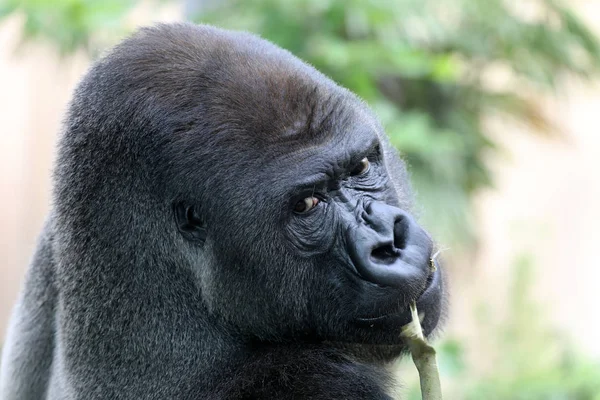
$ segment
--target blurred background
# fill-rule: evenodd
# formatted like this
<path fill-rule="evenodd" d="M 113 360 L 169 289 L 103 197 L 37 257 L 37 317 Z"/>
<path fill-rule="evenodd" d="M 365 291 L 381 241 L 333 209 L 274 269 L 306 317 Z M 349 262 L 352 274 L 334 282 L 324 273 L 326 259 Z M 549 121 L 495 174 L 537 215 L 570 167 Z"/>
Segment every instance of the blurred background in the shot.
<path fill-rule="evenodd" d="M 553 0 L 191 0 L 187 1 L 63 0 L 0 0 L 0 331 L 2 335 L 50 203 L 51 173 L 56 140 L 73 88 L 91 62 L 136 27 L 162 21 L 189 20 L 255 32 L 294 53 L 370 103 L 409 165 L 419 201 L 421 220 L 438 238 L 450 277 L 452 299 L 448 327 L 437 342 L 445 399 L 600 399 L 600 263 L 598 259 L 600 210 L 600 136 L 596 133 L 600 114 L 600 40 L 600 1 L 571 0 L 563 3 Z M 411 363 L 402 360 L 399 364 L 406 399 L 419 399 L 418 382 Z"/>

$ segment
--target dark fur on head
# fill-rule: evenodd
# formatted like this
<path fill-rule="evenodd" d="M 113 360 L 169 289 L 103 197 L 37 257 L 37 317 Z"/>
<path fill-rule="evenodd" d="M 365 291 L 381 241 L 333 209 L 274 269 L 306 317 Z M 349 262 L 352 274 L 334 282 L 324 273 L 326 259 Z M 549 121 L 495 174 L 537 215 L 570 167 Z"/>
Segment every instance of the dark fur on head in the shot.
<path fill-rule="evenodd" d="M 75 92 L 60 145 L 55 177 L 54 206 L 38 248 L 44 262 L 34 260 L 23 295 L 16 310 L 2 366 L 4 375 L 21 383 L 15 387 L 3 380 L 2 392 L 7 400 L 50 392 L 49 398 L 315 398 L 388 398 L 389 379 L 381 363 L 399 356 L 404 347 L 399 334 L 409 299 L 419 299 L 427 334 L 436 328 L 443 305 L 442 275 L 428 276 L 415 260 L 415 272 L 403 281 L 388 275 L 370 260 L 361 271 L 352 255 L 354 224 L 369 222 L 377 206 L 417 234 L 419 252 L 411 261 L 431 253 L 431 241 L 409 217 L 412 201 L 406 170 L 371 111 L 351 93 L 285 51 L 254 35 L 189 24 L 174 24 L 142 29 L 119 45 L 92 67 Z M 40 273 L 53 276 L 42 284 L 53 290 L 47 335 L 53 363 L 44 370 L 18 375 L 16 371 L 29 371 L 31 362 L 18 365 L 26 349 L 9 345 L 31 322 L 27 316 L 39 312 L 27 297 L 38 290 Z M 320 207 L 307 216 L 291 213 L 294 203 L 308 196 Z M 363 156 L 369 155 L 371 177 L 356 177 L 348 173 Z M 303 179 L 316 174 L 324 178 L 306 183 Z"/>

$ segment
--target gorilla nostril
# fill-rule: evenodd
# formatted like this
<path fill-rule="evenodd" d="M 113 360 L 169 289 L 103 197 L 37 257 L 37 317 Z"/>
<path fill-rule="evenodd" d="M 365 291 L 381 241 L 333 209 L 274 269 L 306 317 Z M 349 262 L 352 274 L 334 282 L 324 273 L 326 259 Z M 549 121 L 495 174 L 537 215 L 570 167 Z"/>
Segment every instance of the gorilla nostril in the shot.
<path fill-rule="evenodd" d="M 391 264 L 395 262 L 400 256 L 400 251 L 391 244 L 385 244 L 385 245 L 374 248 L 371 253 L 371 257 L 375 262 L 383 264 Z"/>
<path fill-rule="evenodd" d="M 409 233 L 409 223 L 405 217 L 401 215 L 401 216 L 397 217 L 394 223 L 394 239 L 393 244 L 395 248 L 400 249 L 405 249 L 407 240 Z"/>

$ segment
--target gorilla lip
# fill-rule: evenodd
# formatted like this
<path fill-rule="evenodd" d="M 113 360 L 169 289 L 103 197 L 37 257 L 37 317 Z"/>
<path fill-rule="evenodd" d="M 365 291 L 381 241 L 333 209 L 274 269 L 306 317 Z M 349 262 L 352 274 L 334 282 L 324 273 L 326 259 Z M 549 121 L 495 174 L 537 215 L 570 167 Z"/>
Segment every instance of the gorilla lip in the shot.
<path fill-rule="evenodd" d="M 440 286 L 441 275 L 440 268 L 431 269 L 426 281 L 426 284 L 423 290 L 416 300 L 417 304 L 423 301 L 427 302 L 432 300 L 431 297 L 435 295 Z M 384 320 L 388 318 L 408 316 L 410 319 L 410 311 L 408 308 L 398 312 L 389 313 L 375 317 L 362 317 L 356 318 L 358 321 L 368 323 L 380 321 Z"/>

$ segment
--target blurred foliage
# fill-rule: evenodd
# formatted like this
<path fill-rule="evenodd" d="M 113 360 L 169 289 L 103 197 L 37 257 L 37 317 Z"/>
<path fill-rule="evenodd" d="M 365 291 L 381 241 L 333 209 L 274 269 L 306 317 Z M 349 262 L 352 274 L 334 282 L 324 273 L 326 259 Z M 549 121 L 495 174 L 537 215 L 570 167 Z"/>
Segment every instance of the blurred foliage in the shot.
<path fill-rule="evenodd" d="M 128 13 L 136 4 L 137 0 L 104 0 L 100 1 L 88 0 L 0 0 L 0 18 L 16 13 L 20 14 L 24 17 L 23 30 L 23 40 L 35 39 L 49 42 L 57 47 L 61 54 L 68 54 L 83 49 L 94 57 L 106 46 L 128 33 L 124 22 Z"/>
<path fill-rule="evenodd" d="M 476 365 L 470 365 L 465 359 L 465 349 L 460 341 L 449 339 L 437 345 L 441 376 L 444 378 L 445 399 L 485 400 L 600 400 L 600 364 L 591 362 L 586 356 L 577 353 L 576 347 L 570 345 L 568 340 L 548 323 L 540 306 L 532 300 L 531 289 L 534 285 L 534 270 L 530 256 L 523 255 L 516 259 L 512 287 L 507 296 L 509 300 L 506 317 L 499 321 L 492 320 L 494 314 L 487 310 L 479 320 L 475 330 L 479 336 L 485 338 L 490 350 L 477 356 Z M 419 380 L 414 376 L 407 384 L 406 394 L 408 400 L 420 400 Z M 493 371 L 481 372 L 481 365 L 493 365 Z"/>
<path fill-rule="evenodd" d="M 491 184 L 493 180 L 484 160 L 487 153 L 498 150 L 486 124 L 487 117 L 500 115 L 532 127 L 528 132 L 554 133 L 555 129 L 552 122 L 532 99 L 541 94 L 554 92 L 566 72 L 587 79 L 598 72 L 600 65 L 600 48 L 597 39 L 573 13 L 556 0 L 531 0 L 519 4 L 502 0 L 222 0 L 187 0 L 187 9 L 211 9 L 210 13 L 189 16 L 192 20 L 255 32 L 296 54 L 369 102 L 381 118 L 393 143 L 401 150 L 410 166 L 425 223 L 445 244 L 456 245 L 472 243 L 474 236 L 470 201 L 476 190 Z M 23 37 L 50 40 L 66 53 L 82 48 L 94 55 L 126 28 L 125 17 L 135 4 L 135 0 L 3 0 L 0 17 L 19 12 L 24 18 Z M 500 88 L 491 85 L 490 75 L 506 77 Z"/>

